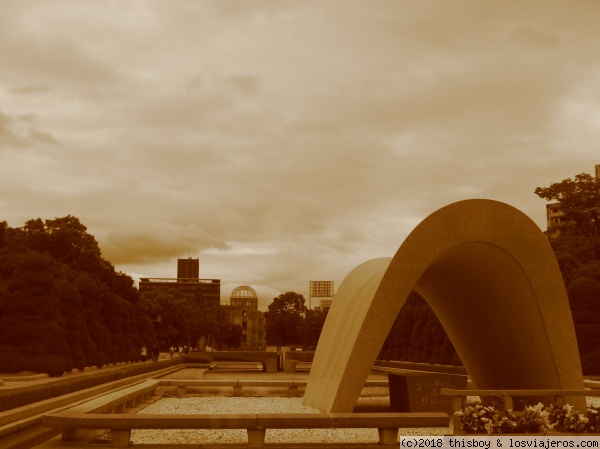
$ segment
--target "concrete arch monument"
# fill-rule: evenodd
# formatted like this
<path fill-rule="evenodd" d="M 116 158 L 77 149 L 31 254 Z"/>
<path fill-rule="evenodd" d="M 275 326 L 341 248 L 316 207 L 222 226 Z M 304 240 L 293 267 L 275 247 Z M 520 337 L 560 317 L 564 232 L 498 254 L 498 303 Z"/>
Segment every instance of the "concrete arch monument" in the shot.
<path fill-rule="evenodd" d="M 352 412 L 365 381 L 404 301 L 412 288 L 420 293 L 433 309 L 457 350 L 472 380 L 479 389 L 582 389 L 583 382 L 576 338 L 565 288 L 556 259 L 545 237 L 531 220 L 519 210 L 501 202 L 476 199 L 454 203 L 438 210 L 421 222 L 405 240 L 393 258 L 374 259 L 355 268 L 340 285 L 326 321 L 315 355 L 303 403 L 327 412 Z M 566 398 L 575 406 L 585 405 L 581 398 Z"/>

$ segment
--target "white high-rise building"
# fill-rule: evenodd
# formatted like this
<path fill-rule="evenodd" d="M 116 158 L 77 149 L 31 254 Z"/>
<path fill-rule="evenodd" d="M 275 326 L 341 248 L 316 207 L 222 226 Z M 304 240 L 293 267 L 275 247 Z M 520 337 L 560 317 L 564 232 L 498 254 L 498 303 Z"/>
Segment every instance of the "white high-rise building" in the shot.
<path fill-rule="evenodd" d="M 318 301 L 318 307 L 323 308 L 327 308 L 331 306 L 334 294 L 334 281 L 324 281 L 309 281 L 309 309 L 313 308 L 313 298 Z"/>

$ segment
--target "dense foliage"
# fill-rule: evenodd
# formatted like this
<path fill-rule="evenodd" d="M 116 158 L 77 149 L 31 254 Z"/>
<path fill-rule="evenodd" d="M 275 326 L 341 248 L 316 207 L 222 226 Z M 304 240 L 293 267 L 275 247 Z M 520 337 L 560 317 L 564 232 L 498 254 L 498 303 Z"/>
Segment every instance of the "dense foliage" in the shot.
<path fill-rule="evenodd" d="M 536 188 L 535 193 L 542 198 L 551 201 L 559 201 L 564 215 L 562 221 L 548 229 L 547 235 L 557 258 L 566 287 L 572 314 L 584 374 L 593 374 L 600 375 L 600 181 L 585 172 L 549 186 Z"/>
<path fill-rule="evenodd" d="M 322 310 L 318 309 L 310 310 L 305 306 L 305 300 L 303 295 L 293 292 L 286 292 L 273 299 L 273 301 L 268 307 L 269 311 L 265 313 L 267 345 L 274 346 L 295 346 L 302 347 L 307 350 L 313 350 L 316 348 L 329 308 Z"/>
<path fill-rule="evenodd" d="M 131 277 L 116 271 L 110 263 L 102 258 L 98 244 L 77 217 L 68 216 L 52 220 L 30 219 L 22 228 L 10 228 L 5 221 L 0 223 L 0 355 L 0 372 L 32 371 L 57 375 L 90 366 L 101 367 L 108 363 L 139 360 L 141 345 L 153 346 L 156 342 L 153 326 L 139 302 L 137 290 Z"/>
<path fill-rule="evenodd" d="M 145 292 L 141 295 L 140 302 L 144 310 L 152 317 L 160 317 L 160 322 L 155 325 L 157 339 L 161 348 L 169 348 L 172 344 L 176 347 L 187 345 L 194 346 L 199 342 L 201 346 L 206 345 L 219 350 L 237 349 L 241 346 L 242 334 L 242 327 L 238 324 L 232 324 L 226 306 L 218 305 L 203 307 L 198 306 L 193 299 L 186 297 L 175 289 L 164 288 Z"/>
<path fill-rule="evenodd" d="M 579 258 L 581 263 L 590 258 L 600 261 L 600 179 L 595 179 L 591 174 L 581 173 L 573 179 L 568 178 L 560 182 L 554 183 L 547 187 L 537 187 L 533 193 L 548 201 L 560 201 L 560 208 L 563 213 L 562 220 L 548 231 L 554 249 L 561 248 L 565 252 Z"/>
<path fill-rule="evenodd" d="M 424 299 L 417 293 L 413 291 L 406 300 L 397 317 L 392 328 L 385 341 L 378 358 L 382 360 L 411 361 L 411 362 L 450 365 L 461 365 L 461 362 L 450 340 L 433 311 Z"/>

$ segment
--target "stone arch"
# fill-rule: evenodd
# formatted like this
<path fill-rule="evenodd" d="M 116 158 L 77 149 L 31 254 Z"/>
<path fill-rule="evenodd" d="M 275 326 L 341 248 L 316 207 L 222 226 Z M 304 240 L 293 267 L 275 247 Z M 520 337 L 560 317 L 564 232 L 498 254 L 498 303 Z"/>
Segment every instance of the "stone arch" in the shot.
<path fill-rule="evenodd" d="M 509 205 L 496 201 L 479 199 L 457 202 L 436 211 L 419 224 L 404 241 L 393 258 L 374 259 L 358 266 L 342 282 L 333 302 L 316 351 L 303 403 L 327 412 L 351 412 L 387 335 L 406 297 L 413 288 L 428 301 L 451 339 L 473 382 L 479 389 L 575 389 L 584 388 L 576 338 L 563 280 L 553 252 L 542 232 L 526 215 Z M 567 398 L 572 405 L 585 406 L 581 398 Z"/>

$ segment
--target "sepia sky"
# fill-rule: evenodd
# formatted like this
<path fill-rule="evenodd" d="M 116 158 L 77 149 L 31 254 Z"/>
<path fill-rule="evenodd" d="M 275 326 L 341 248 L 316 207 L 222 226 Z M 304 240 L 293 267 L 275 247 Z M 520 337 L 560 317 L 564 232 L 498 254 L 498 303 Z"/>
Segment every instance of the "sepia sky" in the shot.
<path fill-rule="evenodd" d="M 177 257 L 200 257 L 200 277 L 221 279 L 223 303 L 235 286 L 250 285 L 258 291 L 262 306 L 284 291 L 296 291 L 308 297 L 308 280 L 335 280 L 336 289 L 351 269 L 368 259 L 393 255 L 408 233 L 425 217 L 443 205 L 469 198 L 490 198 L 514 205 L 545 229 L 545 202 L 533 194 L 534 189 L 593 169 L 600 161 L 600 2 L 588 1 L 316 1 L 189 0 L 149 1 L 3 0 L 0 4 L 0 219 L 17 228 L 30 219 L 76 215 L 99 241 L 104 257 L 132 277 L 175 277 Z"/>

